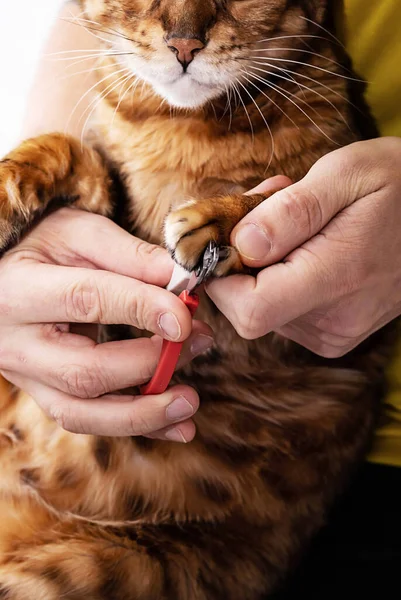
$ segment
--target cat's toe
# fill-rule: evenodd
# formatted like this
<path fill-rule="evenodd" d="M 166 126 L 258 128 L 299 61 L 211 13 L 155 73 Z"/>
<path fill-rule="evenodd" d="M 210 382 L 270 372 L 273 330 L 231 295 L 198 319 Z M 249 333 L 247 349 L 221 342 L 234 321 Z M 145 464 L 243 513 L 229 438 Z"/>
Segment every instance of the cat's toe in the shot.
<path fill-rule="evenodd" d="M 244 266 L 240 259 L 238 251 L 233 247 L 224 247 L 223 249 L 222 256 L 213 273 L 213 277 L 223 277 L 229 274 L 238 273 L 244 273 Z"/>
<path fill-rule="evenodd" d="M 220 243 L 220 235 L 218 223 L 196 207 L 196 203 L 192 203 L 175 210 L 168 215 L 165 224 L 165 242 L 168 249 L 172 255 L 175 261 L 189 271 L 193 271 L 200 264 L 204 251 L 211 240 Z"/>
<path fill-rule="evenodd" d="M 208 198 L 197 201 L 193 200 L 186 203 L 170 212 L 166 219 L 164 231 L 165 243 L 175 261 L 187 270 L 192 271 L 201 265 L 203 255 L 210 241 L 214 242 L 221 248 L 220 260 L 214 271 L 214 275 L 220 277 L 236 272 L 243 272 L 243 267 L 236 249 L 230 246 L 230 233 L 238 221 L 235 211 L 230 211 L 227 205 L 231 204 L 230 197 L 224 198 Z"/>

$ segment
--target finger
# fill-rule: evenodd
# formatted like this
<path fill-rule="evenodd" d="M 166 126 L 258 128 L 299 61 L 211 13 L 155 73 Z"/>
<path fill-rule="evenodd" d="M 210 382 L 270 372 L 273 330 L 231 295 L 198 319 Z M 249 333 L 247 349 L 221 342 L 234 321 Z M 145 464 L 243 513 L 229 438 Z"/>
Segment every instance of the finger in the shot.
<path fill-rule="evenodd" d="M 383 183 L 373 176 L 373 165 L 365 155 L 365 145 L 354 144 L 325 156 L 314 165 L 304 179 L 276 193 L 248 214 L 231 233 L 231 242 L 238 250 L 244 263 L 253 267 L 261 267 L 270 265 L 282 259 L 317 233 L 340 211 L 361 198 L 377 191 Z M 361 176 L 361 153 L 364 160 L 364 171 Z"/>
<path fill-rule="evenodd" d="M 150 380 L 156 368 L 160 355 L 162 339 L 158 337 L 124 340 L 97 344 L 92 340 L 83 336 L 61 331 L 57 326 L 29 326 L 10 333 L 0 360 L 1 368 L 18 372 L 23 367 L 23 376 L 78 398 L 94 398 L 102 395 L 142 384 Z M 184 345 L 177 368 L 181 368 L 196 356 L 205 352 L 213 345 L 212 330 L 205 324 L 195 321 L 192 333 Z"/>
<path fill-rule="evenodd" d="M 92 267 L 138 279 L 147 283 L 165 287 L 169 281 L 173 271 L 174 263 L 166 250 L 160 247 L 143 241 L 133 236 L 106 217 L 70 208 L 64 208 L 44 219 L 16 250 L 23 251 L 25 247 L 37 247 L 38 251 L 43 251 L 43 243 L 46 242 L 46 249 L 56 261 L 58 257 L 63 265 Z"/>
<path fill-rule="evenodd" d="M 278 175 L 268 179 L 264 181 L 254 188 L 246 193 L 245 195 L 261 194 L 265 193 L 267 194 L 278 189 L 287 187 L 293 183 L 288 177 L 282 175 Z"/>
<path fill-rule="evenodd" d="M 2 302 L 7 306 L 6 323 L 93 323 L 130 325 L 142 330 L 150 331 L 172 341 L 181 341 L 187 338 L 191 332 L 192 320 L 188 310 L 179 298 L 164 289 L 146 284 L 131 278 L 109 272 L 33 263 L 28 265 L 23 263 L 10 265 L 4 278 L 6 289 Z M 27 289 L 27 278 L 29 282 L 29 293 L 21 294 L 20 290 Z"/>
<path fill-rule="evenodd" d="M 310 325 L 307 326 L 298 320 L 295 321 L 278 329 L 276 332 L 286 338 L 302 346 L 315 354 L 329 359 L 340 358 L 349 352 L 363 341 L 364 337 L 352 338 L 348 338 L 329 334 Z"/>
<path fill-rule="evenodd" d="M 157 396 L 138 396 L 106 395 L 100 398 L 88 400 L 80 400 L 31 380 L 26 379 L 16 374 L 5 371 L 6 378 L 32 396 L 45 413 L 67 431 L 80 434 L 88 434 L 115 437 L 137 436 L 141 435 L 148 436 L 155 432 L 166 429 L 173 430 L 178 423 L 189 421 L 199 408 L 199 397 L 194 390 L 186 386 L 176 386 Z M 180 435 L 187 430 L 185 426 L 177 435 L 176 441 L 184 441 Z"/>
<path fill-rule="evenodd" d="M 259 273 L 256 278 L 249 276 L 233 276 L 225 279 L 210 281 L 206 287 L 207 293 L 219 309 L 233 325 L 240 336 L 246 339 L 255 339 L 278 329 L 333 298 L 333 294 L 343 295 L 344 275 L 341 263 L 334 263 L 328 278 L 323 254 L 322 261 L 315 255 L 310 255 L 307 250 L 301 249 L 294 254 L 293 260 L 268 267 Z"/>
<path fill-rule="evenodd" d="M 399 307 L 393 307 L 375 318 L 370 314 L 368 319 L 357 322 L 358 316 L 358 310 L 361 304 L 358 299 L 352 298 L 345 312 L 340 310 L 340 315 L 336 314 L 339 303 L 332 307 L 327 307 L 325 311 L 325 319 L 320 318 L 321 311 L 317 314 L 312 312 L 278 329 L 277 333 L 293 341 L 324 358 L 337 358 L 342 357 L 362 343 L 366 339 L 399 316 Z M 346 323 L 352 320 L 351 327 L 347 328 Z M 366 304 L 366 296 L 364 299 Z"/>
<path fill-rule="evenodd" d="M 342 239 L 337 244 L 323 237 L 318 237 L 306 248 L 302 248 L 294 252 L 290 260 L 267 268 L 260 272 L 256 278 L 249 276 L 234 276 L 219 280 L 211 280 L 206 286 L 206 291 L 216 305 L 232 324 L 241 337 L 248 339 L 255 339 L 273 331 L 282 331 L 283 327 L 302 317 L 310 322 L 314 318 L 309 314 L 318 309 L 318 323 L 324 322 L 321 317 L 322 307 L 336 306 L 341 298 L 345 298 L 354 293 L 361 285 L 357 275 L 359 264 L 349 252 L 345 268 L 341 253 Z M 336 338 L 347 338 L 351 341 L 344 348 L 348 351 L 390 320 L 387 316 L 395 313 L 389 311 L 386 316 L 374 320 L 375 326 L 364 329 L 347 331 L 341 336 L 334 334 Z M 315 349 L 306 338 L 294 338 L 293 329 L 289 337 L 311 349 Z M 333 344 L 334 336 L 329 343 L 325 342 L 325 347 Z M 328 349 L 318 350 L 328 356 Z M 326 331 L 326 338 L 331 333 Z M 357 340 L 355 345 L 351 339 Z"/>
<path fill-rule="evenodd" d="M 146 436 L 151 439 L 156 439 L 168 441 L 180 442 L 187 443 L 193 440 L 195 436 L 196 432 L 196 428 L 194 423 L 192 420 L 188 420 L 181 423 L 175 426 L 167 428 L 150 435 Z"/>

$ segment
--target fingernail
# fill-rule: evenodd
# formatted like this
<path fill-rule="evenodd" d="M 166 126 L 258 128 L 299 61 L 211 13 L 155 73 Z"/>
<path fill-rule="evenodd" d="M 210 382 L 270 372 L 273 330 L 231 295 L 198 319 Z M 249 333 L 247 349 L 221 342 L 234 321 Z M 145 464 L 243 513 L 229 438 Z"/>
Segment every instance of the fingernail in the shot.
<path fill-rule="evenodd" d="M 190 349 L 191 354 L 195 357 L 204 353 L 212 347 L 214 341 L 212 337 L 203 334 L 199 334 L 201 335 L 196 336 L 192 342 Z"/>
<path fill-rule="evenodd" d="M 266 234 L 258 225 L 251 223 L 241 227 L 238 232 L 235 239 L 235 245 L 242 256 L 251 260 L 262 260 L 270 253 L 272 245 Z"/>
<path fill-rule="evenodd" d="M 165 336 L 174 341 L 179 339 L 181 335 L 181 328 L 177 319 L 173 313 L 164 313 L 159 317 L 158 324 L 159 326 Z"/>
<path fill-rule="evenodd" d="M 187 443 L 187 441 L 181 431 L 177 428 L 173 428 L 165 432 L 165 438 L 170 441 L 182 443 Z"/>
<path fill-rule="evenodd" d="M 194 410 L 193 406 L 189 403 L 185 397 L 181 396 L 177 398 L 167 407 L 166 412 L 167 419 L 171 421 L 180 421 L 190 417 L 194 414 Z"/>

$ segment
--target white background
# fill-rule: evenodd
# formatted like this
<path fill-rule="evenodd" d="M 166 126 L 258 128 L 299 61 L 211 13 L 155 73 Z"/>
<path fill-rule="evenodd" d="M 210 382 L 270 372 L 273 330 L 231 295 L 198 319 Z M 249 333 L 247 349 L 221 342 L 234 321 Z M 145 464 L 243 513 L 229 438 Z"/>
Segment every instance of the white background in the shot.
<path fill-rule="evenodd" d="M 27 95 L 33 80 L 38 59 L 42 51 L 43 45 L 63 0 L 0 0 L 0 157 L 10 150 L 18 140 L 24 112 L 27 108 L 26 103 Z"/>

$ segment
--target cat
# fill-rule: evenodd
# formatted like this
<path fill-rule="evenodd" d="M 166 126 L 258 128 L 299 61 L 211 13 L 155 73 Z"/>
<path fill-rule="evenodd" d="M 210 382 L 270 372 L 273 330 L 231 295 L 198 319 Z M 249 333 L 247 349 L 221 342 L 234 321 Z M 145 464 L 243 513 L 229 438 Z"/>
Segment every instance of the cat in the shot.
<path fill-rule="evenodd" d="M 271 596 L 306 552 L 311 538 L 325 522 L 328 511 L 368 449 L 383 393 L 385 367 L 391 355 L 391 332 L 383 329 L 342 359 L 326 360 L 273 333 L 256 340 L 244 340 L 203 294 L 199 316 L 211 324 L 217 340 L 213 349 L 174 375 L 174 383 L 188 383 L 200 391 L 201 407 L 195 418 L 198 434 L 187 446 L 142 438 L 114 439 L 70 434 L 48 419 L 23 391 L 12 393 L 2 381 L 0 420 L 1 477 L 0 482 L 0 599 L 23 600 L 89 599 L 94 600 L 260 600 Z M 350 99 L 351 72 L 345 54 L 332 35 L 332 3 L 327 0 L 84 0 L 78 23 L 106 40 L 99 86 L 102 99 L 96 104 L 86 145 L 60 132 L 25 141 L 0 163 L 0 244 L 4 253 L 58 198 L 78 208 L 108 216 L 139 237 L 158 244 L 164 241 L 177 262 L 190 270 L 196 267 L 210 238 L 229 250 L 216 275 L 223 276 L 243 268 L 228 238 L 235 224 L 268 196 L 242 194 L 267 177 L 283 173 L 297 182 L 323 154 L 363 138 L 369 118 L 356 111 Z M 108 335 L 123 335 L 118 329 Z"/>

